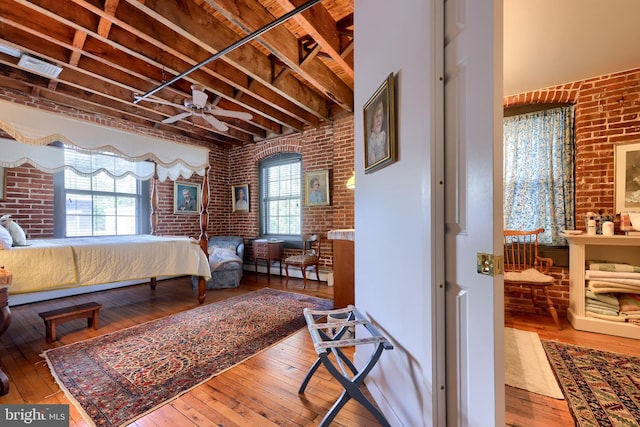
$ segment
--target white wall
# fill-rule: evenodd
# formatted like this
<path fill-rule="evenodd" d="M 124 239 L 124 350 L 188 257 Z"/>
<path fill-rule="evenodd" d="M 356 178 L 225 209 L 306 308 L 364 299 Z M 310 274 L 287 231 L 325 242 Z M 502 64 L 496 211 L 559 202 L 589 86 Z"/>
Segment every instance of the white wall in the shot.
<path fill-rule="evenodd" d="M 394 350 L 384 352 L 375 370 L 369 376 L 368 387 L 392 425 L 436 425 L 434 373 L 434 291 L 436 284 L 432 278 L 439 267 L 433 262 L 437 254 L 433 251 L 434 203 L 433 184 L 434 118 L 435 53 L 433 1 L 405 0 L 396 3 L 383 0 L 355 0 L 355 157 L 356 179 L 355 202 L 355 290 L 356 306 L 379 326 L 393 341 Z M 398 162 L 370 174 L 364 174 L 364 129 L 362 107 L 390 73 L 394 73 L 396 86 Z M 357 359 L 361 364 L 370 349 L 358 349 Z"/>

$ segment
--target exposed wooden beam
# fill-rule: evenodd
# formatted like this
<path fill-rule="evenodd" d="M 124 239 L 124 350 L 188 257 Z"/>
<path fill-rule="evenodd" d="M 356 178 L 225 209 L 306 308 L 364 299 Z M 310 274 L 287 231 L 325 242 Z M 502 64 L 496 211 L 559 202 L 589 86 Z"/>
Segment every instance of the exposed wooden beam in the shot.
<path fill-rule="evenodd" d="M 306 11 L 293 19 L 320 45 L 320 47 L 335 62 L 350 79 L 354 78 L 353 62 L 346 59 L 343 53 L 337 25 L 337 24 L 322 3 L 310 10 Z M 273 0 L 278 4 L 286 11 L 288 11 L 298 6 L 304 0 Z"/>
<path fill-rule="evenodd" d="M 267 33 L 260 39 L 260 43 L 276 55 L 289 67 L 295 72 L 302 75 L 311 84 L 342 107 L 348 111 L 353 111 L 353 90 L 333 73 L 327 70 L 326 65 L 318 59 L 307 62 L 301 67 L 298 55 L 298 39 L 284 27 L 276 27 Z M 212 1 L 208 0 L 210 5 L 232 22 L 247 32 L 261 27 L 272 20 L 273 16 L 257 2 L 248 0 L 220 0 Z"/>

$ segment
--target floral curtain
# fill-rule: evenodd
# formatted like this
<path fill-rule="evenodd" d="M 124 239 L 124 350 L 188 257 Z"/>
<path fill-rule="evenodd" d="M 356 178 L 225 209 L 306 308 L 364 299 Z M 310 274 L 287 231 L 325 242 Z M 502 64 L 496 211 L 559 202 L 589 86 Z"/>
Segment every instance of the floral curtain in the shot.
<path fill-rule="evenodd" d="M 545 232 L 540 237 L 540 243 L 555 246 L 567 244 L 561 233 L 563 229 L 573 228 L 575 223 L 574 188 L 574 106 L 566 106 L 504 118 L 503 140 L 504 144 L 503 168 L 504 196 L 504 229 L 527 230 L 544 228 Z"/>

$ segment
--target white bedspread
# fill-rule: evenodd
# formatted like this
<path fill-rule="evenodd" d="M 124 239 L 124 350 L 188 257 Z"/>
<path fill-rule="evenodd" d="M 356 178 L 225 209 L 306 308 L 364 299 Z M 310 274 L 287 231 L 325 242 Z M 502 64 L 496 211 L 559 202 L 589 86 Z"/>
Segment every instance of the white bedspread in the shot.
<path fill-rule="evenodd" d="M 16 247 L 9 250 L 0 250 L 0 264 L 13 274 L 12 285 L 9 289 L 9 294 L 15 294 L 109 283 L 129 280 L 188 275 L 204 276 L 207 281 L 211 275 L 207 258 L 197 242 L 185 237 L 164 237 L 148 235 L 130 236 L 52 239 L 28 240 L 30 246 Z"/>

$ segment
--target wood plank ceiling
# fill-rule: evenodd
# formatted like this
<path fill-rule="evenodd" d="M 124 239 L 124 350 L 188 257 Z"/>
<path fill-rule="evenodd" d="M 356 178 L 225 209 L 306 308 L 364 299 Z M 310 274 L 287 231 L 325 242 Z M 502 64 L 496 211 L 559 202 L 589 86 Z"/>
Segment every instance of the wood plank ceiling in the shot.
<path fill-rule="evenodd" d="M 297 8 L 308 4 L 307 0 L 1 0 L 0 5 L 0 49 L 5 46 L 19 50 L 13 53 L 0 52 L 0 87 L 23 92 L 63 106 L 126 120 L 214 144 L 245 144 L 318 126 L 345 112 L 353 112 L 353 0 L 324 0 L 203 66 L 198 65 Z M 183 101 L 191 99 L 193 83 L 202 86 L 207 94 L 210 107 L 252 114 L 251 120 L 214 116 L 229 126 L 225 132 L 217 129 L 199 115 L 193 115 L 169 124 L 162 121 L 185 111 Z M 45 77 L 19 66 L 19 58 L 26 55 L 63 68 L 57 78 Z M 135 102 L 136 96 L 146 97 Z"/>

